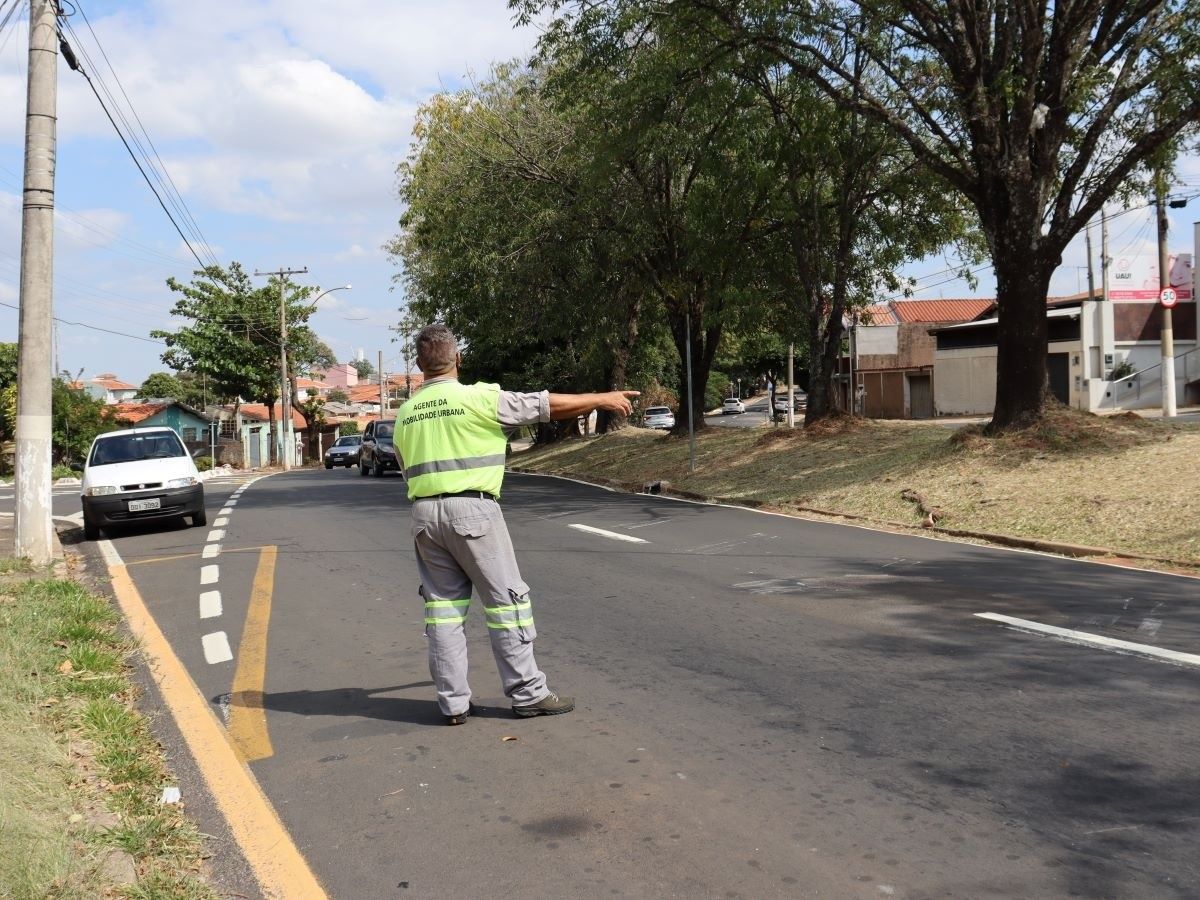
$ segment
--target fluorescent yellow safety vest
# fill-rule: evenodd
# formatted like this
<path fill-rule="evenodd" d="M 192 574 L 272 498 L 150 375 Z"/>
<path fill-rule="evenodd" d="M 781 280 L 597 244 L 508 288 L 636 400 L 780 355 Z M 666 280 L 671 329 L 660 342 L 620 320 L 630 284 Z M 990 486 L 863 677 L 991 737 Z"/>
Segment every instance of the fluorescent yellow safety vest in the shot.
<path fill-rule="evenodd" d="M 507 438 L 498 420 L 499 385 L 482 383 L 466 385 L 454 380 L 425 385 L 398 410 L 393 443 L 401 454 L 409 499 L 478 490 L 499 497 L 505 469 Z"/>

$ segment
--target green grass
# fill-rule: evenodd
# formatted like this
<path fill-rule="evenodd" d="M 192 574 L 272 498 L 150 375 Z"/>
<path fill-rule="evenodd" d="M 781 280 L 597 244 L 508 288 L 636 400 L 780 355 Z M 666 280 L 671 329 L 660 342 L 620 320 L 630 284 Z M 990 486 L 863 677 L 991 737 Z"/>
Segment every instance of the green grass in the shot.
<path fill-rule="evenodd" d="M 70 580 L 36 580 L 0 588 L 0 757 L 5 763 L 0 788 L 0 899 L 125 897 L 207 899 L 216 896 L 197 874 L 202 849 L 200 836 L 178 807 L 159 805 L 157 796 L 170 781 L 159 747 L 144 720 L 131 704 L 135 691 L 128 677 L 127 660 L 135 648 L 115 630 L 119 618 L 109 604 Z M 135 885 L 117 886 L 107 882 L 100 863 L 114 848 L 133 855 L 139 876 Z"/>

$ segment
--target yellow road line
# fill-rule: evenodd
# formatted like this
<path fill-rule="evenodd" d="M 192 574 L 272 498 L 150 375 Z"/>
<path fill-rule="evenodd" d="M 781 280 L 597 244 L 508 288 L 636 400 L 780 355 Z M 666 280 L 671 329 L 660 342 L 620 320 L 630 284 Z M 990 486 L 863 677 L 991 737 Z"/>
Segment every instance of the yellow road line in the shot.
<path fill-rule="evenodd" d="M 265 897 L 283 900 L 326 900 L 326 893 L 275 812 L 249 767 L 239 758 L 216 717 L 149 612 L 128 571 L 114 549 L 104 543 L 114 593 L 134 635 L 140 640 L 148 666 L 209 790 L 252 870 Z"/>
<path fill-rule="evenodd" d="M 245 622 L 237 656 L 238 661 L 233 683 L 230 707 L 229 734 L 236 750 L 246 763 L 273 756 L 273 750 L 268 731 L 263 700 L 267 657 L 267 641 L 277 555 L 277 546 L 262 547 L 258 567 L 254 579 Z"/>
<path fill-rule="evenodd" d="M 201 558 L 203 553 L 189 553 L 183 554 L 132 560 L 124 563 L 127 566 L 143 565 L 192 558 Z M 242 552 L 255 552 L 265 549 L 259 545 L 254 547 L 234 548 L 222 548 L 222 554 L 226 554 Z"/>

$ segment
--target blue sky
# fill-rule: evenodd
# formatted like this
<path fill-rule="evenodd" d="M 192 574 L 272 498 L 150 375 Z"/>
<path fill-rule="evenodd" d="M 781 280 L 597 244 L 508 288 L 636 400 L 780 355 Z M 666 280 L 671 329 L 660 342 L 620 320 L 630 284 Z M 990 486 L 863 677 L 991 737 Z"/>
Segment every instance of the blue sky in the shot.
<path fill-rule="evenodd" d="M 456 88 L 472 73 L 483 77 L 492 63 L 528 54 L 537 38 L 534 29 L 514 29 L 504 0 L 404 0 L 372 6 L 367 28 L 341 4 L 308 0 L 79 0 L 92 28 L 78 14 L 69 20 L 78 43 L 109 90 L 127 95 L 212 252 L 221 262 L 240 261 L 249 271 L 308 267 L 302 282 L 325 288 L 353 284 L 324 298 L 311 323 L 343 361 L 362 350 L 373 362 L 381 349 L 389 371 L 401 366 L 389 326 L 397 321 L 403 297 L 392 289 L 395 269 L 380 246 L 395 233 L 400 209 L 395 194 L 395 165 L 406 156 L 416 108 L 438 90 Z M 186 280 L 196 264 L 133 165 L 82 77 L 60 62 L 55 313 L 62 320 L 57 329 L 58 368 L 90 376 L 107 371 L 135 384 L 164 367 L 148 331 L 178 325 L 168 314 L 175 298 L 163 284 L 170 274 Z M 27 11 L 0 35 L 0 303 L 17 304 L 27 30 Z M 952 263 L 939 257 L 911 267 L 919 297 L 990 295 L 995 287 L 986 269 L 974 291 L 940 271 Z M 1112 255 L 1153 248 L 1154 230 L 1147 212 L 1120 215 L 1112 227 Z M 1068 294 L 1087 284 L 1083 241 L 1071 245 L 1051 290 Z M 1172 248 L 1190 252 L 1200 201 L 1172 214 Z M 1181 182 L 1200 194 L 1200 161 L 1193 156 L 1181 162 Z M 16 341 L 17 311 L 0 305 L 0 340 Z M 0 0 L 0 19 L 13 1 Z"/>
<path fill-rule="evenodd" d="M 404 298 L 392 288 L 395 269 L 380 246 L 395 233 L 400 209 L 395 193 L 395 167 L 407 154 L 413 113 L 436 90 L 456 88 L 470 72 L 485 75 L 492 62 L 528 54 L 537 35 L 532 29 L 514 30 L 504 0 L 407 0 L 373 6 L 368 30 L 340 4 L 275 0 L 147 0 L 143 2 L 79 0 L 99 42 L 78 14 L 68 21 L 108 89 L 119 97 L 123 88 L 212 252 L 223 264 L 236 259 L 247 269 L 309 268 L 302 282 L 327 288 L 351 283 L 353 288 L 324 298 L 311 323 L 343 361 L 362 349 L 373 362 L 382 349 L 387 369 L 401 368 L 391 331 Z M 179 324 L 168 315 L 175 298 L 163 284 L 170 275 L 186 280 L 197 265 L 126 153 L 83 78 L 60 61 L 55 311 L 58 318 L 125 333 L 131 338 L 60 322 L 57 337 L 59 367 L 86 376 L 109 371 L 134 384 L 162 366 L 159 345 L 144 339 L 150 330 Z M 0 302 L 17 304 L 28 10 L 0 36 Z M 16 340 L 18 311 L 0 306 L 0 340 Z M 10 4 L 0 0 L 0 19 Z"/>

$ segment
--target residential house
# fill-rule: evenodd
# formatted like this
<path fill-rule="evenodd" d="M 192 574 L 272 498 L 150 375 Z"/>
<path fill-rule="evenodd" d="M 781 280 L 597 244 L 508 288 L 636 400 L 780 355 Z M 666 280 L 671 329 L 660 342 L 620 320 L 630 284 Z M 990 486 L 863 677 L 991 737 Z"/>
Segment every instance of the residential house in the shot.
<path fill-rule="evenodd" d="M 322 382 L 326 387 L 331 388 L 339 387 L 344 389 L 358 385 L 360 380 L 357 370 L 351 363 L 341 363 L 324 370 L 315 370 L 311 373 L 313 378 Z"/>
<path fill-rule="evenodd" d="M 224 440 L 214 430 L 215 417 L 175 400 L 167 398 L 127 401 L 111 405 L 107 414 L 121 427 L 142 427 L 163 426 L 171 428 L 178 433 L 194 456 L 212 456 L 215 444 L 216 455 L 215 464 L 238 464 L 242 458 L 239 448 Z"/>
<path fill-rule="evenodd" d="M 1084 293 L 1047 300 L 1048 354 L 1046 364 L 1050 393 L 1065 404 L 1092 412 L 1162 407 L 1161 339 L 1162 307 L 1157 301 L 1157 260 L 1118 259 L 1110 270 L 1107 302 Z M 997 319 L 994 306 L 974 322 L 931 328 L 935 343 L 935 405 L 938 415 L 989 415 L 994 408 L 996 383 Z M 1172 254 L 1171 280 L 1179 298 L 1173 312 L 1175 393 L 1179 405 L 1200 404 L 1200 347 L 1197 343 L 1197 294 L 1191 254 Z M 1196 229 L 1197 249 L 1200 253 L 1200 224 Z"/>
<path fill-rule="evenodd" d="M 859 313 L 851 324 L 851 346 L 857 411 L 866 416 L 877 418 L 930 418 L 935 414 L 934 391 L 935 340 L 928 332 L 930 325 L 970 321 L 985 312 L 993 304 L 990 299 L 968 298 L 964 299 L 928 299 L 894 300 L 876 304 Z"/>
<path fill-rule="evenodd" d="M 100 400 L 109 405 L 113 405 L 134 399 L 138 392 L 138 387 L 120 380 L 113 373 L 102 373 L 79 385 L 93 397 Z"/>

